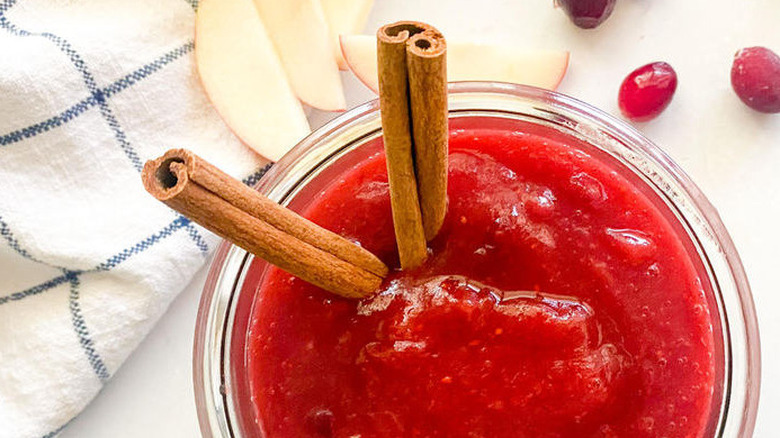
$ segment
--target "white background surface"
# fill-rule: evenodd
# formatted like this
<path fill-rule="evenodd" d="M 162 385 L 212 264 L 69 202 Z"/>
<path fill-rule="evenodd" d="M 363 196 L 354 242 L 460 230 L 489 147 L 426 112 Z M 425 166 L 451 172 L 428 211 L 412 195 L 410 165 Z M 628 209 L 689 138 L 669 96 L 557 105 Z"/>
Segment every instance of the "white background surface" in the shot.
<path fill-rule="evenodd" d="M 679 75 L 678 91 L 670 107 L 658 119 L 638 127 L 671 154 L 693 178 L 718 209 L 739 250 L 751 282 L 758 311 L 763 353 L 763 382 L 756 437 L 780 436 L 780 381 L 775 374 L 780 368 L 780 300 L 777 284 L 780 259 L 780 115 L 761 115 L 746 108 L 730 90 L 729 74 L 733 53 L 744 46 L 764 45 L 780 53 L 780 0 L 619 0 L 611 19 L 594 31 L 583 31 L 570 24 L 563 12 L 552 8 L 552 0 L 377 0 L 366 30 L 372 32 L 381 24 L 399 19 L 417 19 L 435 24 L 448 38 L 468 38 L 502 42 L 526 48 L 570 49 L 572 56 L 568 74 L 559 89 L 617 115 L 616 93 L 621 81 L 631 70 L 650 61 L 663 60 L 672 64 Z M 197 275 L 146 340 L 116 374 L 93 403 L 61 433 L 63 437 L 193 437 L 199 435 L 191 382 L 191 349 L 198 299 L 205 277 L 205 268 Z M 372 95 L 346 73 L 348 102 L 356 105 Z M 316 113 L 311 116 L 315 127 L 331 115 Z"/>

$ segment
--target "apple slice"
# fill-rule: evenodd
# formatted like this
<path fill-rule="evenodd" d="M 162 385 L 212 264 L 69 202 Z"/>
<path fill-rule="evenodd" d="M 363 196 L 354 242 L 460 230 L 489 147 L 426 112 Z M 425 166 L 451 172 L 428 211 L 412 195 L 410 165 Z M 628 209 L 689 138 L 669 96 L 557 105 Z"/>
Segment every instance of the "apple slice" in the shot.
<path fill-rule="evenodd" d="M 347 70 L 348 67 L 342 53 L 339 43 L 339 35 L 360 33 L 363 29 L 374 2 L 374 0 L 321 0 L 322 6 L 330 31 L 334 45 L 336 60 L 340 70 Z"/>
<path fill-rule="evenodd" d="M 337 64 L 333 55 L 334 49 L 320 0 L 254 0 L 256 7 L 280 58 L 294 92 L 305 103 L 313 107 L 328 111 L 344 111 L 346 105 Z"/>
<path fill-rule="evenodd" d="M 493 81 L 523 84 L 553 90 L 560 84 L 568 67 L 569 51 L 523 51 L 511 46 L 448 41 L 447 66 L 448 81 Z M 363 83 L 375 92 L 378 91 L 376 48 L 376 40 L 374 36 L 360 35 L 342 35 L 339 41 L 346 61 L 350 68 Z"/>
<path fill-rule="evenodd" d="M 310 131 L 306 117 L 286 78 L 284 71 L 252 0 L 201 0 L 196 20 L 195 55 L 200 79 L 211 102 L 226 123 L 242 141 L 264 157 L 276 161 Z"/>

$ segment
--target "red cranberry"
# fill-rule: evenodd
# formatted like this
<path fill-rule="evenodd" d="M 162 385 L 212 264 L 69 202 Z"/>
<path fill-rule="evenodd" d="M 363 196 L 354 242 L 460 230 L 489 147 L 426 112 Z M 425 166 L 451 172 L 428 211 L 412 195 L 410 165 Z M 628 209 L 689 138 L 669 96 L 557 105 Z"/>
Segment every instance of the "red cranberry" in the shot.
<path fill-rule="evenodd" d="M 748 106 L 757 111 L 765 113 L 780 113 L 780 57 L 772 51 L 764 47 L 749 47 L 736 52 L 731 71 L 731 78 L 732 86 L 739 98 Z"/>
<path fill-rule="evenodd" d="M 616 0 L 555 0 L 558 5 L 563 8 L 566 13 L 576 26 L 586 29 L 591 29 L 597 27 L 609 17 L 615 6 Z"/>
<path fill-rule="evenodd" d="M 677 87 L 677 77 L 675 71 L 667 62 L 655 62 L 643 66 L 630 73 L 624 80 L 620 88 L 618 99 L 619 106 L 625 117 L 634 121 L 647 121 L 657 116 L 669 105 Z"/>

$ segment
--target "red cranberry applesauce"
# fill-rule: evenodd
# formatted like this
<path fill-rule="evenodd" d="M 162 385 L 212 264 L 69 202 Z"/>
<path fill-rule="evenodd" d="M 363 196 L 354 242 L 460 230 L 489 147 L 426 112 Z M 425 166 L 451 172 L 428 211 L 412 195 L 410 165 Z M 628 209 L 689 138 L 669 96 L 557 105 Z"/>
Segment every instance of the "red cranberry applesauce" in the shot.
<path fill-rule="evenodd" d="M 247 281 L 244 287 L 257 290 L 251 324 L 248 357 L 251 392 L 258 423 L 269 437 L 388 437 L 415 436 L 542 437 L 633 436 L 696 437 L 705 434 L 715 385 L 715 348 L 706 297 L 709 286 L 689 241 L 666 208 L 611 158 L 576 139 L 539 126 L 488 118 L 454 118 L 450 125 L 448 207 L 443 228 L 429 246 L 430 256 L 420 268 L 391 273 L 376 296 L 358 301 L 339 298 L 271 266 L 262 283 Z M 391 266 L 398 266 L 384 155 L 379 152 L 336 179 L 303 214 L 314 222 L 360 243 Z M 249 277 L 259 277 L 257 265 Z"/>

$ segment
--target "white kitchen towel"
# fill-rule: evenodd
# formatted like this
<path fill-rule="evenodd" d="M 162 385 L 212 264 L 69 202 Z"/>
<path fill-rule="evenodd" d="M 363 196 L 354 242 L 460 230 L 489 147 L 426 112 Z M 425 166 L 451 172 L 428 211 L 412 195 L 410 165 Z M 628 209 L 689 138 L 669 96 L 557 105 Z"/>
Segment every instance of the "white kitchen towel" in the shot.
<path fill-rule="evenodd" d="M 150 197 L 141 186 L 140 172 L 143 162 L 173 147 L 186 147 L 251 185 L 262 174 L 263 160 L 237 141 L 212 109 L 198 81 L 193 55 L 194 0 L 0 0 L 0 438 L 53 437 L 88 404 L 155 323 L 175 296 L 203 264 L 218 239 Z"/>

